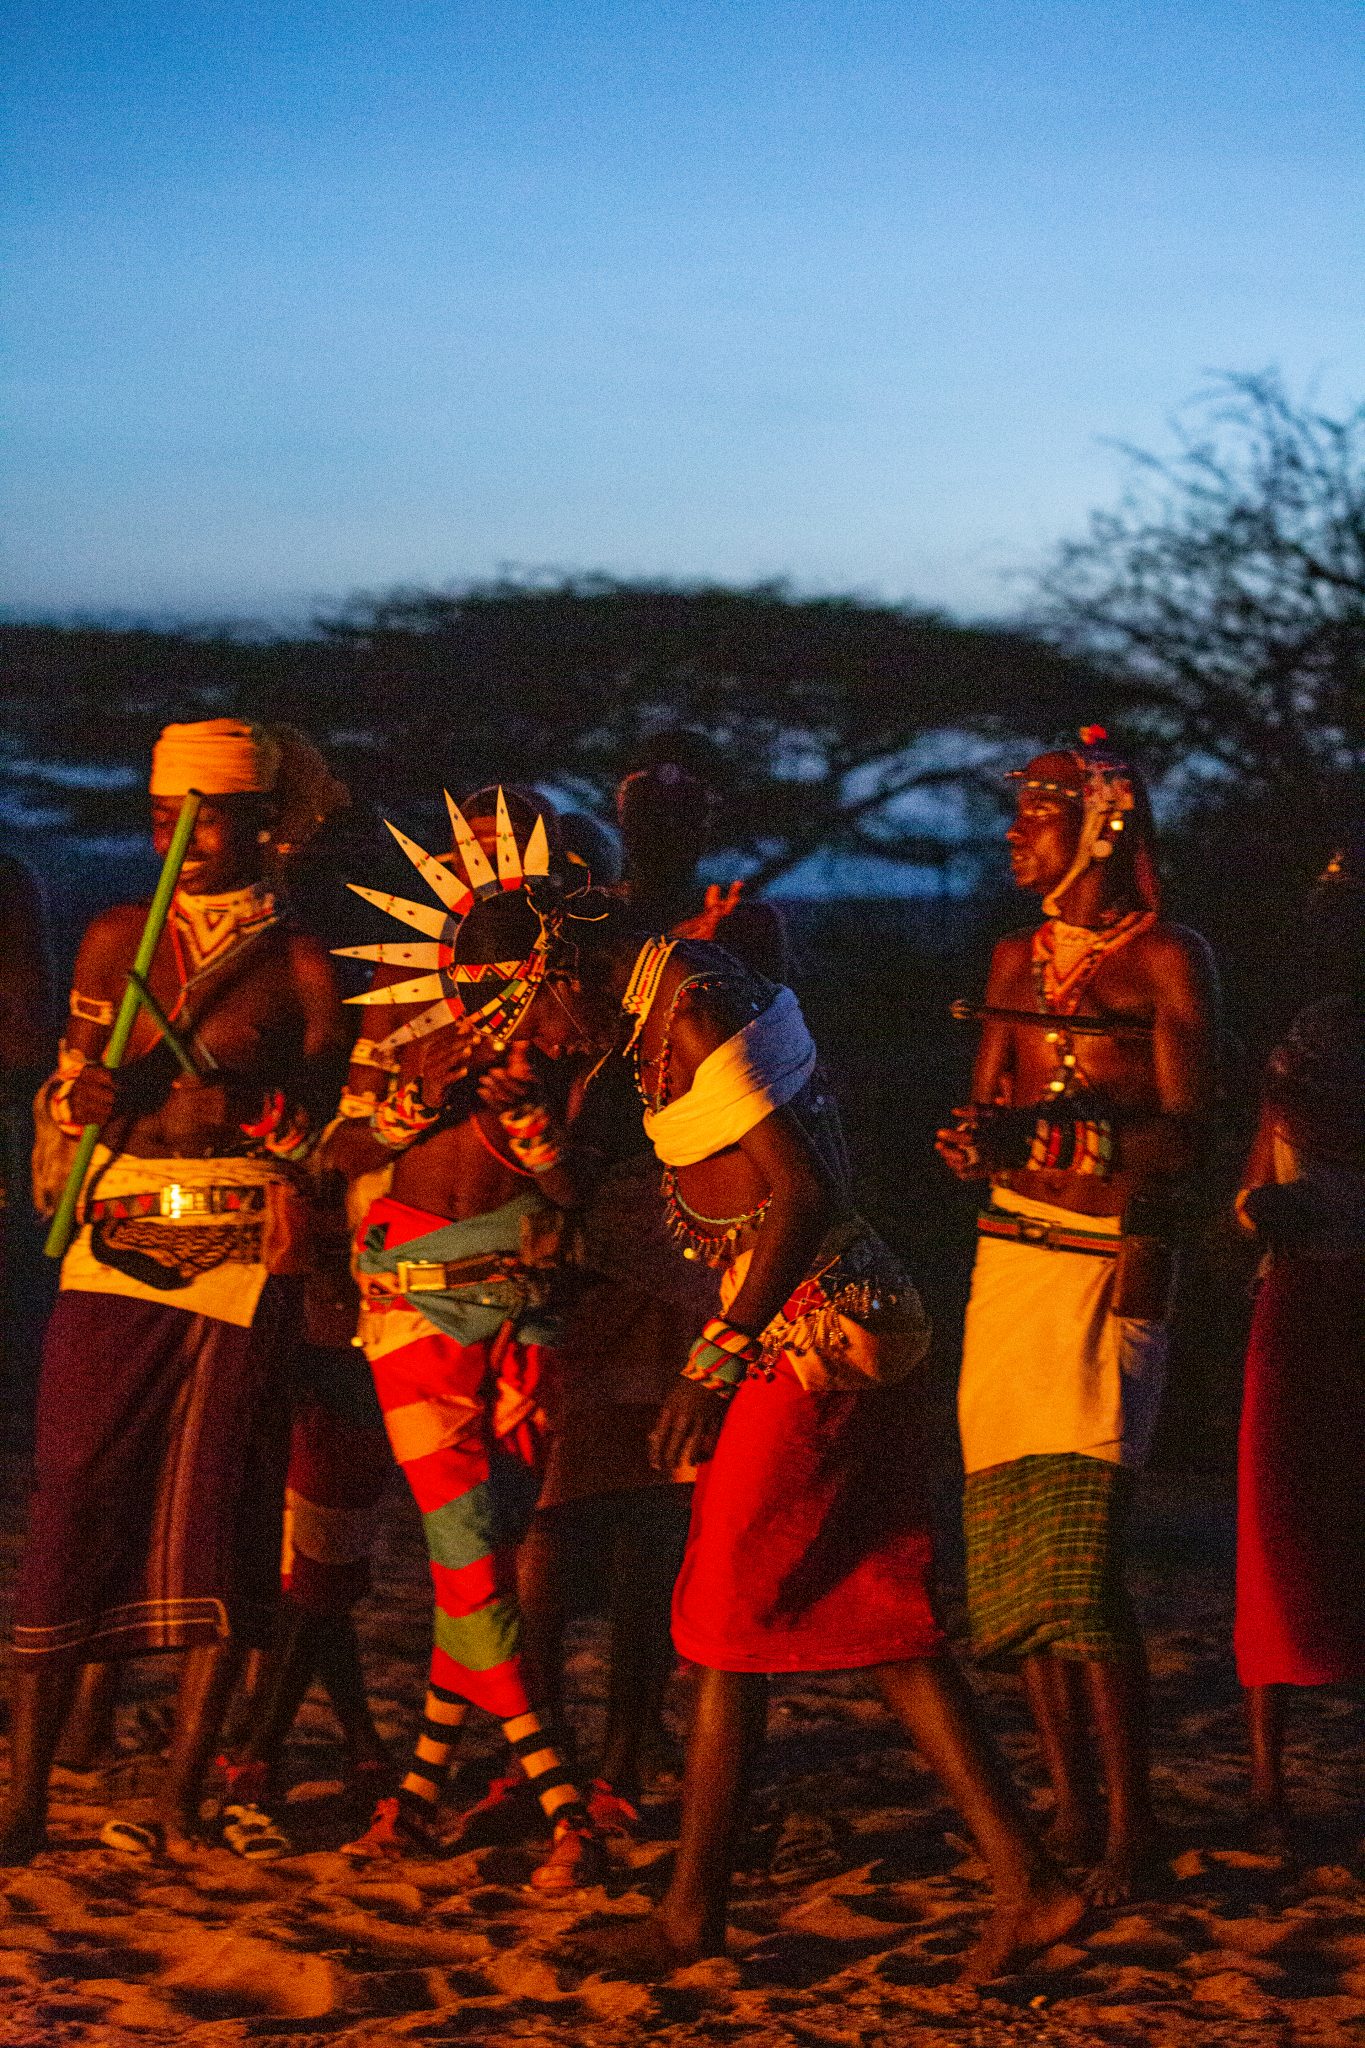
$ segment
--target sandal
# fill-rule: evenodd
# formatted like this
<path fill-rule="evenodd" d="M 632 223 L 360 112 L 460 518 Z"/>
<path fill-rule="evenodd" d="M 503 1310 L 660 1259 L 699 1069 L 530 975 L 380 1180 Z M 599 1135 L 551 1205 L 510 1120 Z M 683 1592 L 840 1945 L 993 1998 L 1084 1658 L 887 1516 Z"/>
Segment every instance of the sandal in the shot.
<path fill-rule="evenodd" d="M 550 1854 L 532 1873 L 528 1881 L 530 1887 L 543 1895 L 563 1894 L 600 1883 L 609 1872 L 606 1850 L 585 1813 L 559 1820 L 555 1823 Z"/>
<path fill-rule="evenodd" d="M 460 1818 L 457 1839 L 461 1850 L 504 1844 L 521 1839 L 540 1820 L 540 1810 L 525 1774 L 518 1767 L 497 1776 L 489 1784 L 483 1796 L 464 1811 Z"/>
<path fill-rule="evenodd" d="M 294 1844 L 268 1813 L 251 1802 L 234 1802 L 221 1808 L 223 1844 L 237 1855 L 251 1861 L 268 1861 L 294 1854 Z"/>
<path fill-rule="evenodd" d="M 445 1853 L 445 1846 L 434 1827 L 413 1811 L 410 1803 L 395 1795 L 378 1800 L 369 1826 L 363 1835 L 342 1847 L 340 1853 L 358 1859 L 381 1858 L 399 1858 L 405 1856 L 438 1856 Z"/>
<path fill-rule="evenodd" d="M 586 1804 L 589 1817 L 599 1834 L 609 1839 L 632 1840 L 638 1838 L 641 1827 L 641 1816 L 637 1806 L 612 1786 L 609 1781 L 599 1777 L 591 1781 Z"/>
<path fill-rule="evenodd" d="M 124 1854 L 148 1859 L 160 1856 L 164 1850 L 164 1835 L 157 1823 L 143 1823 L 127 1819 L 113 1818 L 104 1823 L 99 1834 L 100 1844 Z"/>

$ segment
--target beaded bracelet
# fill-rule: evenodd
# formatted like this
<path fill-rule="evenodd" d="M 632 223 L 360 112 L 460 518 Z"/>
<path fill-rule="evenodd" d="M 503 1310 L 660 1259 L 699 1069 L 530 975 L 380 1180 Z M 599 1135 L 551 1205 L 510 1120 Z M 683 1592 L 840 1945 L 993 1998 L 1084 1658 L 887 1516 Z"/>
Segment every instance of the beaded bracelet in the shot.
<path fill-rule="evenodd" d="M 72 1120 L 69 1108 L 70 1097 L 77 1080 L 90 1062 L 84 1053 L 67 1045 L 64 1039 L 60 1044 L 56 1071 L 47 1088 L 46 1107 L 50 1119 L 65 1136 L 79 1138 L 84 1126 Z"/>
<path fill-rule="evenodd" d="M 401 1150 L 410 1145 L 438 1120 L 441 1111 L 427 1109 L 421 1098 L 421 1083 L 414 1079 L 378 1104 L 370 1116 L 370 1127 L 378 1141 L 391 1150 Z"/>
<path fill-rule="evenodd" d="M 762 1348 L 758 1339 L 717 1316 L 710 1319 L 692 1346 L 682 1370 L 683 1376 L 720 1395 L 728 1401 L 747 1374 L 763 1370 Z"/>
<path fill-rule="evenodd" d="M 564 1136 L 544 1104 L 532 1100 L 499 1111 L 499 1121 L 513 1156 L 526 1171 L 538 1175 L 551 1171 L 561 1162 L 564 1146 Z"/>

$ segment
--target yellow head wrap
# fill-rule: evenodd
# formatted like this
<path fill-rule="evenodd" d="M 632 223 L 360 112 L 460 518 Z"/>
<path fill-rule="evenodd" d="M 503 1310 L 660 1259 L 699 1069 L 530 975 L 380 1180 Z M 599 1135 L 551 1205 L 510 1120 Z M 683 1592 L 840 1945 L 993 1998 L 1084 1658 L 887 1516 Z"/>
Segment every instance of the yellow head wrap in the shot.
<path fill-rule="evenodd" d="M 192 788 L 210 797 L 267 792 L 274 788 L 280 765 L 280 748 L 265 730 L 240 720 L 226 718 L 166 726 L 153 750 L 149 792 L 154 796 L 182 796 Z"/>

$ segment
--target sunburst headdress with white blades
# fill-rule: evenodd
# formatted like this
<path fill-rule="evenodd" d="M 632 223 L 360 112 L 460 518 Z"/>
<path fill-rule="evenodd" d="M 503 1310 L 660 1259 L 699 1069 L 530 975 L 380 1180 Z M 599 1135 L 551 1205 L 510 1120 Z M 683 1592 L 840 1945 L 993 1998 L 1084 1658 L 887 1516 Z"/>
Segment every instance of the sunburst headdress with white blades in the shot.
<path fill-rule="evenodd" d="M 441 903 L 439 908 L 350 883 L 353 892 L 426 937 L 421 943 L 383 943 L 335 949 L 340 956 L 420 970 L 411 977 L 348 998 L 360 1005 L 430 1003 L 420 1014 L 393 1030 L 378 1049 L 387 1052 L 428 1036 L 459 1017 L 470 1019 L 501 1049 L 525 1015 L 549 966 L 563 906 L 562 892 L 555 887 L 544 817 L 538 815 L 523 848 L 519 850 L 503 789 L 496 792 L 494 868 L 456 802 L 445 792 L 457 852 L 465 874 L 432 856 L 386 819 L 388 829 Z"/>

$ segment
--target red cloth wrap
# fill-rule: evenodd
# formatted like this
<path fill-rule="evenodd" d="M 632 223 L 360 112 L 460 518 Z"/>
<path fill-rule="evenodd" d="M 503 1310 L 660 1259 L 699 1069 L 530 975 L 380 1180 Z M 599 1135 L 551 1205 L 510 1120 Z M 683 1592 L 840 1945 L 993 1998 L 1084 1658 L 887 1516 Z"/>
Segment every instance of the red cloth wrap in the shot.
<path fill-rule="evenodd" d="M 774 1672 L 855 1668 L 931 1655 L 944 1643 L 933 1600 L 933 1555 L 917 1390 L 912 1383 L 884 1391 L 807 1393 L 783 1357 L 772 1380 L 748 1377 L 730 1403 L 715 1455 L 697 1477 L 687 1549 L 673 1600 L 673 1638 L 678 1651 L 694 1662 L 719 1670 Z"/>
<path fill-rule="evenodd" d="M 1321 1258 L 1276 1254 L 1258 1290 L 1248 1350 L 1239 1443 L 1235 1647 L 1239 1680 L 1245 1686 L 1352 1682 L 1365 1679 L 1365 1495 L 1360 1476 L 1361 1443 L 1365 1440 L 1365 1257 Z"/>

